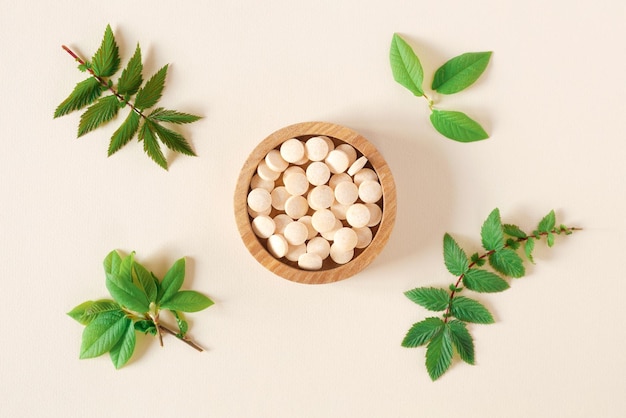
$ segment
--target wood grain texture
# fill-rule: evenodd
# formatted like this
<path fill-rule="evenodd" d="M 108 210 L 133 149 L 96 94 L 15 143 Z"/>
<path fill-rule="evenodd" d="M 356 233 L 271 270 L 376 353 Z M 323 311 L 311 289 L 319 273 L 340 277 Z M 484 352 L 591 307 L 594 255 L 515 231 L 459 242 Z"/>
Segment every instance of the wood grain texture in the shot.
<path fill-rule="evenodd" d="M 248 250 L 259 263 L 272 272 L 288 280 L 306 284 L 320 284 L 331 283 L 351 277 L 365 268 L 381 252 L 388 240 L 395 224 L 396 212 L 396 187 L 390 170 L 385 160 L 375 147 L 361 135 L 346 127 L 324 122 L 306 122 L 288 126 L 273 133 L 265 139 L 252 151 L 241 170 L 237 183 L 234 196 L 234 206 L 236 222 L 242 239 Z M 377 172 L 383 192 L 382 205 L 383 213 L 381 223 L 373 229 L 374 237 L 370 245 L 357 253 L 348 264 L 338 265 L 329 260 L 320 271 L 308 271 L 297 268 L 296 264 L 283 259 L 279 260 L 273 257 L 253 232 L 247 206 L 247 196 L 250 189 L 250 182 L 259 163 L 270 150 L 274 149 L 288 139 L 293 138 L 307 139 L 319 135 L 329 136 L 336 141 L 348 143 L 369 159 L 369 165 Z"/>

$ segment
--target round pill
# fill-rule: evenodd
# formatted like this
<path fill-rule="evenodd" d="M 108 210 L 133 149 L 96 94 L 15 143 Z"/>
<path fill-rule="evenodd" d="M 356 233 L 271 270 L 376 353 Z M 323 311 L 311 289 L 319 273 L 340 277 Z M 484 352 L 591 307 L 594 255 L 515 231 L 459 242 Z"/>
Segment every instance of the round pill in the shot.
<path fill-rule="evenodd" d="M 312 253 L 303 253 L 298 259 L 298 265 L 301 269 L 308 270 L 318 270 L 322 268 L 323 262 L 322 258 L 318 254 Z"/>
<path fill-rule="evenodd" d="M 312 225 L 318 232 L 322 233 L 327 232 L 333 229 L 337 220 L 332 212 L 328 209 L 322 209 L 316 211 L 312 216 Z"/>
<path fill-rule="evenodd" d="M 366 227 L 360 228 L 353 228 L 357 236 L 357 243 L 355 247 L 359 249 L 365 248 L 370 245 L 373 237 L 373 234 L 370 228 Z"/>
<path fill-rule="evenodd" d="M 357 152 L 355 148 L 352 145 L 348 144 L 342 144 L 337 146 L 335 149 L 338 150 L 345 152 L 348 158 L 349 164 L 348 162 L 348 167 L 350 166 L 356 161 L 357 157 Z"/>
<path fill-rule="evenodd" d="M 343 227 L 335 232 L 333 241 L 338 250 L 348 251 L 354 249 L 358 242 L 358 237 L 356 232 L 351 228 Z"/>
<path fill-rule="evenodd" d="M 276 258 L 281 258 L 285 256 L 288 250 L 288 244 L 286 240 L 282 235 L 278 234 L 273 234 L 268 238 L 267 245 L 269 252 Z"/>
<path fill-rule="evenodd" d="M 306 175 L 298 172 L 289 175 L 288 177 L 284 178 L 284 186 L 288 192 L 292 195 L 302 195 L 306 193 L 309 187 L 309 183 L 307 179 Z"/>
<path fill-rule="evenodd" d="M 306 252 L 311 253 L 315 253 L 319 255 L 323 259 L 329 258 L 330 250 L 330 244 L 327 240 L 322 237 L 315 237 L 307 242 L 306 247 Z"/>
<path fill-rule="evenodd" d="M 303 244 L 306 240 L 308 236 L 308 229 L 306 225 L 298 221 L 294 221 L 286 225 L 284 232 L 284 236 L 287 241 L 290 245 L 298 245 Z"/>
<path fill-rule="evenodd" d="M 294 220 L 287 215 L 283 213 L 277 215 L 273 218 L 275 225 L 275 233 L 278 234 L 284 234 L 285 227 Z"/>
<path fill-rule="evenodd" d="M 300 166 L 304 165 L 310 162 L 310 161 L 305 155 L 299 160 L 293 163 L 294 164 Z"/>
<path fill-rule="evenodd" d="M 295 195 L 288 198 L 285 204 L 285 213 L 293 219 L 297 219 L 307 214 L 309 207 L 307 201 L 304 197 L 299 195 Z"/>
<path fill-rule="evenodd" d="M 265 211 L 269 207 L 271 207 L 271 197 L 269 192 L 265 189 L 259 188 L 255 188 L 248 193 L 247 202 L 250 209 L 257 212 L 261 212 Z"/>
<path fill-rule="evenodd" d="M 261 178 L 258 174 L 255 174 L 252 178 L 250 184 L 251 189 L 260 188 L 266 189 L 270 192 L 274 189 L 275 185 L 275 182 L 271 180 L 265 180 Z"/>
<path fill-rule="evenodd" d="M 321 136 L 321 137 L 326 143 L 328 147 L 328 152 L 329 152 L 335 149 L 335 145 L 332 139 L 327 136 Z"/>
<path fill-rule="evenodd" d="M 324 162 L 318 161 L 314 161 L 307 167 L 306 172 L 306 176 L 308 180 L 312 185 L 317 186 L 325 184 L 329 181 L 330 175 L 330 170 L 328 166 Z"/>
<path fill-rule="evenodd" d="M 256 217 L 252 220 L 251 224 L 253 231 L 258 237 L 263 239 L 268 238 L 275 233 L 276 226 L 272 218 L 265 215 L 261 215 Z"/>
<path fill-rule="evenodd" d="M 253 210 L 249 207 L 248 208 L 248 214 L 249 214 L 251 218 L 256 218 L 257 216 L 266 215 L 270 215 L 272 209 L 271 206 L 270 207 L 263 211 L 258 212 Z"/>
<path fill-rule="evenodd" d="M 309 215 L 305 215 L 297 220 L 307 226 L 308 232 L 307 240 L 309 240 L 315 237 L 318 233 L 318 231 L 313 228 L 312 223 L 312 217 Z"/>
<path fill-rule="evenodd" d="M 349 205 L 355 203 L 359 196 L 359 188 L 352 182 L 345 181 L 339 183 L 335 188 L 334 192 L 336 201 L 344 205 Z"/>
<path fill-rule="evenodd" d="M 326 209 L 330 208 L 333 203 L 335 199 L 335 195 L 333 191 L 329 186 L 325 185 L 321 185 L 315 187 L 309 192 L 307 200 L 310 207 L 315 210 Z"/>
<path fill-rule="evenodd" d="M 333 241 L 335 236 L 335 233 L 343 227 L 343 225 L 341 221 L 337 219 L 333 228 L 328 231 L 324 232 L 321 233 L 321 236 L 328 241 Z"/>
<path fill-rule="evenodd" d="M 374 203 L 379 201 L 382 197 L 382 186 L 377 181 L 371 180 L 364 180 L 359 186 L 358 191 L 358 195 L 361 200 L 366 203 Z"/>
<path fill-rule="evenodd" d="M 280 154 L 284 160 L 290 163 L 294 163 L 302 159 L 305 155 L 305 151 L 303 143 L 299 140 L 295 138 L 291 138 L 282 143 L 280 147 Z"/>
<path fill-rule="evenodd" d="M 291 196 L 291 195 L 284 186 L 280 186 L 273 189 L 271 193 L 271 204 L 275 209 L 280 211 L 284 210 L 286 200 Z"/>
<path fill-rule="evenodd" d="M 297 262 L 299 258 L 302 254 L 306 253 L 306 248 L 307 248 L 305 244 L 301 244 L 299 245 L 290 245 L 288 246 L 288 250 L 285 256 L 289 261 Z"/>
<path fill-rule="evenodd" d="M 370 217 L 370 212 L 368 208 L 364 204 L 360 203 L 355 203 L 349 207 L 346 213 L 346 219 L 349 224 L 353 227 L 358 228 L 365 227 L 369 223 Z"/>
<path fill-rule="evenodd" d="M 262 160 L 259 164 L 257 168 L 257 173 L 262 179 L 267 180 L 275 181 L 276 180 L 280 177 L 280 172 L 275 171 L 270 168 L 265 161 L 266 160 Z"/>
<path fill-rule="evenodd" d="M 296 166 L 290 166 L 283 172 L 282 179 L 284 184 L 284 180 L 292 174 L 296 173 L 305 174 L 305 170 L 300 167 Z"/>
<path fill-rule="evenodd" d="M 354 253 L 354 249 L 348 250 L 344 250 L 339 247 L 334 243 L 330 246 L 330 256 L 333 261 L 338 264 L 345 264 L 352 260 Z"/>
<path fill-rule="evenodd" d="M 335 174 L 345 172 L 349 165 L 349 159 L 345 152 L 336 149 L 329 152 L 324 162 L 328 165 L 331 173 Z"/>
<path fill-rule="evenodd" d="M 341 220 L 345 220 L 346 218 L 346 212 L 350 205 L 344 205 L 336 201 L 331 205 L 330 209 L 336 217 L 337 219 Z"/>
<path fill-rule="evenodd" d="M 378 177 L 375 171 L 369 168 L 363 168 L 356 173 L 355 174 L 353 178 L 354 183 L 358 186 L 364 181 L 366 180 L 370 180 L 377 181 Z"/>
<path fill-rule="evenodd" d="M 279 150 L 273 149 L 265 156 L 265 161 L 268 167 L 272 170 L 278 172 L 283 172 L 289 165 L 289 163 L 283 159 L 281 155 Z"/>
<path fill-rule="evenodd" d="M 368 209 L 370 212 L 370 220 L 367 225 L 369 227 L 373 227 L 379 224 L 382 218 L 382 209 L 377 204 L 371 203 L 364 204 Z"/>
<path fill-rule="evenodd" d="M 348 168 L 347 173 L 348 175 L 353 176 L 358 172 L 366 165 L 368 161 L 366 157 L 362 156 L 359 158 Z"/>
<path fill-rule="evenodd" d="M 338 174 L 333 174 L 330 178 L 328 185 L 332 188 L 335 189 L 337 185 L 341 182 L 345 181 L 352 182 L 352 178 L 346 173 L 336 173 Z"/>
<path fill-rule="evenodd" d="M 328 144 L 324 138 L 319 136 L 317 137 L 313 137 L 307 140 L 305 144 L 306 155 L 310 161 L 323 161 L 329 152 L 329 148 Z"/>

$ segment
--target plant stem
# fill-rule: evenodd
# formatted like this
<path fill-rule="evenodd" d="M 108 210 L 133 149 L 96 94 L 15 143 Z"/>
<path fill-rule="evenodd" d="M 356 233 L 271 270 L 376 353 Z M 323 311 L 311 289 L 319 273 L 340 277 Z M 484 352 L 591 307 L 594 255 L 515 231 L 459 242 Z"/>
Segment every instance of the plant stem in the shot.
<path fill-rule="evenodd" d="M 444 318 L 444 323 L 449 322 L 452 301 L 464 277 L 464 273 L 458 277 L 458 278 L 454 285 L 455 289 L 451 291 L 447 308 L 443 316 Z M 551 230 L 547 232 L 542 232 L 537 235 L 542 236 L 546 236 L 549 234 L 553 234 L 562 232 L 566 233 L 570 233 L 574 231 L 579 231 L 583 228 L 575 227 L 567 228 L 563 229 L 555 227 Z M 532 234 L 522 238 L 517 238 L 515 242 L 520 243 L 527 241 L 529 239 L 537 237 L 533 234 Z M 485 253 L 478 257 L 479 260 L 485 258 L 489 256 L 495 252 L 495 250 L 492 250 Z M 478 263 L 476 261 L 472 261 L 468 266 L 468 270 L 473 267 Z M 507 248 L 511 246 L 509 244 L 505 244 L 503 248 Z"/>
<path fill-rule="evenodd" d="M 172 330 L 161 324 L 160 325 L 159 323 L 158 328 L 176 337 L 190 346 L 200 352 L 204 351 L 204 349 L 196 343 L 185 336 L 180 338 L 179 334 Z"/>

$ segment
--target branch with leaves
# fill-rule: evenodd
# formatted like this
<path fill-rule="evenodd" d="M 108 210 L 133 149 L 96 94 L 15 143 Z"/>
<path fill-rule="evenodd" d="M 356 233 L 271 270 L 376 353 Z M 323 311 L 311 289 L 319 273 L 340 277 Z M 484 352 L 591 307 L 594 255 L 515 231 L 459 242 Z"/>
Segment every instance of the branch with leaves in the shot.
<path fill-rule="evenodd" d="M 134 253 L 122 258 L 116 251 L 111 251 L 104 260 L 104 266 L 106 277 L 106 286 L 113 298 L 84 302 L 68 312 L 69 316 L 86 326 L 83 332 L 79 358 L 84 359 L 97 357 L 108 352 L 115 367 L 119 368 L 126 364 L 133 354 L 136 341 L 136 331 L 157 336 L 163 347 L 163 333 L 171 334 L 198 351 L 204 351 L 201 347 L 187 336 L 188 324 L 182 312 L 197 312 L 207 308 L 213 304 L 212 300 L 198 292 L 191 290 L 180 290 L 185 278 L 185 259 L 181 258 L 169 269 L 162 281 L 135 260 Z M 178 331 L 173 330 L 162 323 L 160 315 L 164 310 L 170 312 L 177 323 Z"/>
<path fill-rule="evenodd" d="M 554 245 L 556 235 L 563 234 L 568 235 L 581 228 L 557 226 L 554 210 L 545 216 L 531 234 L 526 234 L 518 226 L 511 224 L 502 224 L 499 209 L 494 209 L 481 227 L 481 237 L 482 245 L 486 252 L 482 254 L 474 253 L 470 258 L 451 236 L 446 233 L 443 241 L 444 263 L 450 273 L 457 276 L 457 280 L 446 289 L 430 287 L 420 287 L 404 292 L 408 299 L 431 311 L 443 312 L 442 317 L 429 317 L 413 325 L 402 342 L 403 347 L 416 347 L 426 345 L 426 368 L 432 380 L 437 379 L 450 368 L 454 350 L 465 363 L 474 364 L 474 346 L 473 339 L 467 328 L 467 323 L 489 324 L 494 322 L 493 316 L 485 306 L 476 300 L 458 294 L 465 289 L 481 293 L 491 293 L 503 291 L 511 287 L 504 277 L 520 278 L 526 274 L 523 259 L 516 251 L 523 247 L 523 252 L 530 262 L 534 263 L 532 255 L 536 242 L 544 238 L 550 248 Z M 488 262 L 492 270 L 481 268 Z"/>
<path fill-rule="evenodd" d="M 102 43 L 90 62 L 83 59 L 66 46 L 62 46 L 79 64 L 78 68 L 89 73 L 90 77 L 78 83 L 72 92 L 56 109 L 54 113 L 55 118 L 89 106 L 81 116 L 78 129 L 78 137 L 82 136 L 116 117 L 120 109 L 127 107 L 131 110 L 122 124 L 112 135 L 107 154 L 111 156 L 138 135 L 139 141 L 143 141 L 144 150 L 149 157 L 165 170 L 169 166 L 157 139 L 169 149 L 186 155 L 195 156 L 194 152 L 184 136 L 166 127 L 161 123 L 180 124 L 190 123 L 200 120 L 199 116 L 158 107 L 150 111 L 160 100 L 164 88 L 168 65 L 161 68 L 143 85 L 143 67 L 140 47 L 138 43 L 133 55 L 115 85 L 112 78 L 118 71 L 121 63 L 118 46 L 110 26 L 107 25 Z M 101 97 L 106 91 L 110 94 Z"/>
<path fill-rule="evenodd" d="M 434 102 L 426 93 L 423 88 L 424 74 L 423 68 L 419 59 L 413 50 L 404 39 L 397 34 L 393 34 L 390 52 L 390 62 L 394 79 L 413 93 L 416 97 L 424 97 L 427 101 L 431 112 L 430 121 L 437 131 L 448 138 L 461 142 L 472 142 L 485 139 L 490 137 L 480 124 L 462 112 L 434 108 Z M 435 72 L 431 86 L 432 90 L 440 94 L 449 95 L 462 91 L 474 83 L 481 75 L 488 65 L 492 52 L 472 52 L 460 55 L 451 59 L 444 64 Z"/>

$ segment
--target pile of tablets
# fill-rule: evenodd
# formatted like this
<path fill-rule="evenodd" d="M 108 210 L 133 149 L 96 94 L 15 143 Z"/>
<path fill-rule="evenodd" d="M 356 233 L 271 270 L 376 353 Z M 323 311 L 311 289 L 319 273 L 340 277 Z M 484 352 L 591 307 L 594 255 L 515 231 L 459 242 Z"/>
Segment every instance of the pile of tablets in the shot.
<path fill-rule="evenodd" d="M 346 264 L 354 258 L 356 252 L 368 246 L 382 217 L 382 188 L 375 171 L 367 166 L 368 162 L 353 146 L 325 136 L 315 136 L 306 139 L 292 138 L 285 141 L 278 147 L 270 151 L 259 164 L 251 180 L 247 201 L 253 232 L 264 242 L 267 249 L 277 259 L 285 258 L 305 270 L 320 270 L 328 258 L 337 264 Z"/>

